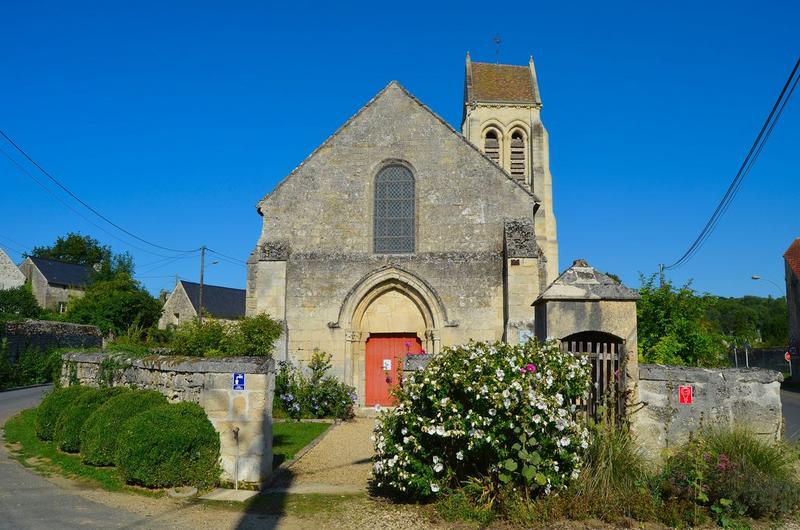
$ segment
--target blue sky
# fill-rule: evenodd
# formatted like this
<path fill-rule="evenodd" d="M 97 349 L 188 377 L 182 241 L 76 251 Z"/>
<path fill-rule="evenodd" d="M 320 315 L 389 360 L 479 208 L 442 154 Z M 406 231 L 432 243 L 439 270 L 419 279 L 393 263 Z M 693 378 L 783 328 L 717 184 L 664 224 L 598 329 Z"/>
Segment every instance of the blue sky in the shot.
<path fill-rule="evenodd" d="M 87 202 L 128 230 L 168 248 L 191 249 L 204 245 L 244 261 L 256 242 L 262 224 L 254 204 L 390 80 L 396 79 L 449 122 L 460 129 L 465 52 L 476 60 L 495 61 L 494 35 L 502 36 L 500 62 L 523 64 L 534 54 L 544 103 L 543 117 L 551 139 L 551 160 L 562 269 L 578 256 L 638 287 L 638 272 L 655 273 L 658 263 L 675 261 L 697 234 L 731 180 L 800 51 L 796 22 L 800 16 L 798 2 L 520 2 L 506 15 L 500 2 L 491 13 L 484 2 L 319 2 L 6 2 L 0 22 L 0 125 L 40 163 Z M 792 100 L 768 145 L 714 234 L 693 261 L 670 275 L 678 283 L 693 277 L 696 289 L 723 295 L 778 294 L 771 284 L 750 280 L 753 273 L 783 284 L 782 253 L 799 233 L 797 147 L 800 143 L 800 100 Z M 141 279 L 152 292 L 174 286 L 174 275 L 197 280 L 197 255 L 176 255 L 139 244 L 110 228 L 48 184 L 49 189 L 119 240 L 69 210 L 0 155 L 0 244 L 17 260 L 21 252 L 76 230 L 134 254 Z M 244 287 L 245 267 L 223 260 L 206 268 L 208 283 Z"/>

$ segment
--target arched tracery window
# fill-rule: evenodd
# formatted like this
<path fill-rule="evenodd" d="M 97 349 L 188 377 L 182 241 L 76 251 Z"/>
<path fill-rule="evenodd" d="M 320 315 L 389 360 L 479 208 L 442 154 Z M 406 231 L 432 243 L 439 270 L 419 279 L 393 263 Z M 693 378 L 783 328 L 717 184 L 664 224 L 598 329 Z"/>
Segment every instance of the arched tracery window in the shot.
<path fill-rule="evenodd" d="M 415 249 L 415 183 L 413 175 L 409 169 L 401 165 L 391 165 L 382 169 L 376 177 L 375 183 L 374 206 L 374 253 L 413 253 Z"/>
<path fill-rule="evenodd" d="M 485 133 L 484 140 L 484 152 L 491 160 L 500 165 L 500 137 L 498 133 L 495 129 L 490 129 Z"/>
<path fill-rule="evenodd" d="M 512 177 L 521 180 L 525 179 L 526 175 L 526 152 L 525 137 L 523 132 L 518 129 L 512 132 L 510 144 L 510 173 Z"/>

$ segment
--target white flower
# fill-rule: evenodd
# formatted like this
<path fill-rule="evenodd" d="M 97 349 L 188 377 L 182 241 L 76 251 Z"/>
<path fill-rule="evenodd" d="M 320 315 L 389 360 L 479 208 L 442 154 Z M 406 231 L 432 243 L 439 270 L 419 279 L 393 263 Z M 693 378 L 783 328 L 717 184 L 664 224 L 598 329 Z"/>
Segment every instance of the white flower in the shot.
<path fill-rule="evenodd" d="M 565 447 L 569 445 L 570 443 L 570 438 L 566 436 L 563 436 L 559 441 L 558 445 Z"/>
<path fill-rule="evenodd" d="M 510 400 L 509 399 L 505 399 L 503 403 L 506 408 L 510 408 L 511 404 Z"/>
<path fill-rule="evenodd" d="M 495 373 L 496 373 L 497 378 L 501 381 L 503 380 L 505 375 L 504 371 L 498 368 Z"/>
<path fill-rule="evenodd" d="M 447 397 L 445 397 L 440 400 L 440 404 L 443 406 L 445 406 L 449 400 L 449 398 Z"/>
<path fill-rule="evenodd" d="M 587 449 L 588 447 L 588 442 L 584 440 L 585 441 L 582 441 L 580 445 L 582 449 Z"/>
<path fill-rule="evenodd" d="M 438 463 L 433 468 L 436 473 L 440 473 L 444 468 L 443 464 L 439 463 Z"/>
<path fill-rule="evenodd" d="M 541 422 L 541 417 L 539 414 L 535 414 L 532 419 L 535 422 L 533 423 L 537 423 L 537 424 Z"/>
<path fill-rule="evenodd" d="M 437 493 L 440 489 L 440 487 L 439 485 L 432 482 L 430 484 L 430 488 L 433 493 Z"/>
<path fill-rule="evenodd" d="M 491 407 L 488 412 L 490 416 L 495 416 L 496 414 L 496 409 L 492 408 Z"/>
<path fill-rule="evenodd" d="M 460 461 L 464 459 L 463 451 L 458 451 L 456 454 L 456 459 Z"/>
<path fill-rule="evenodd" d="M 405 435 L 409 432 L 408 431 L 407 428 L 403 427 L 401 431 L 402 434 Z"/>
<path fill-rule="evenodd" d="M 433 462 L 434 464 L 438 464 L 440 462 L 440 458 L 437 456 L 433 456 Z"/>
<path fill-rule="evenodd" d="M 374 463 L 374 470 L 375 474 L 381 474 L 383 470 L 383 463 L 380 461 L 378 461 Z"/>
<path fill-rule="evenodd" d="M 444 426 L 440 425 L 435 428 L 436 435 L 437 434 L 441 436 L 444 436 L 446 432 Z"/>
<path fill-rule="evenodd" d="M 504 389 L 502 393 L 502 395 L 504 398 L 508 398 L 510 395 L 510 393 L 508 389 Z"/>

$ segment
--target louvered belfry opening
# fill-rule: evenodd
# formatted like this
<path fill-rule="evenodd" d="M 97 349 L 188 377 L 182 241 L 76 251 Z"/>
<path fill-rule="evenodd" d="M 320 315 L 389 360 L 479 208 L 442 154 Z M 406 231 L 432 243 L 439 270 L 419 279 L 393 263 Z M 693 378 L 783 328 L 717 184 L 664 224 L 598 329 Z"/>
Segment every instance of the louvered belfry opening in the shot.
<path fill-rule="evenodd" d="M 376 177 L 374 203 L 374 252 L 386 254 L 391 253 L 413 253 L 415 249 L 415 184 L 413 175 L 409 169 L 401 165 L 390 165 L 381 170 Z"/>
<path fill-rule="evenodd" d="M 518 130 L 512 133 L 510 145 L 510 173 L 513 178 L 520 180 L 525 180 L 526 174 L 526 157 L 525 140 L 522 132 Z"/>
<path fill-rule="evenodd" d="M 494 130 L 490 130 L 485 134 L 484 145 L 484 153 L 492 160 L 499 165 L 500 163 L 500 144 L 498 132 Z"/>

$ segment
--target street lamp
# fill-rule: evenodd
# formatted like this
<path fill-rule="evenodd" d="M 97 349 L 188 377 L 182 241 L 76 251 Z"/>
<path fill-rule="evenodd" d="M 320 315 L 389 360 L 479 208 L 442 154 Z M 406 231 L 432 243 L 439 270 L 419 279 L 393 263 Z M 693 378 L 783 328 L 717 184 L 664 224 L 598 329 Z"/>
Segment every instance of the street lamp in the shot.
<path fill-rule="evenodd" d="M 756 281 L 761 280 L 765 281 L 772 284 L 773 285 L 777 288 L 780 293 L 783 293 L 784 289 L 775 282 L 766 278 L 763 278 L 759 275 L 755 274 L 751 276 L 751 279 Z"/>

